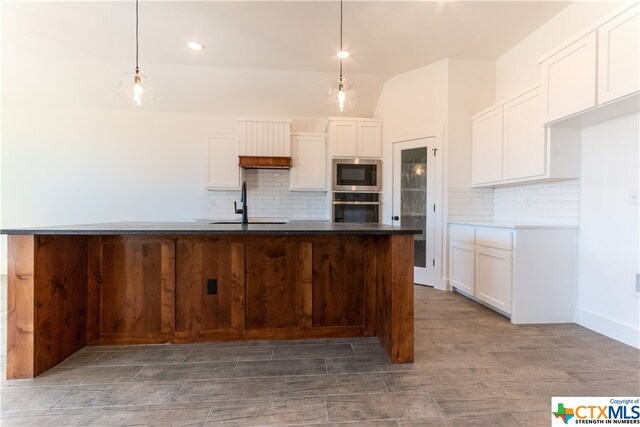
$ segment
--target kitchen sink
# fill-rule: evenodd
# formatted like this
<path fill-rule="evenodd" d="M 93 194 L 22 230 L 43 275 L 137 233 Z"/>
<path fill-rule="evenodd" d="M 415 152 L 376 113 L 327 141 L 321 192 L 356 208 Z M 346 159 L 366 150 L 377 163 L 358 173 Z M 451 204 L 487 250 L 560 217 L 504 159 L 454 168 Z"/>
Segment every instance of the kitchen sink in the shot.
<path fill-rule="evenodd" d="M 253 225 L 272 224 L 287 224 L 287 222 L 282 222 L 262 221 L 249 221 L 248 224 L 250 225 L 255 224 Z M 221 221 L 219 222 L 212 222 L 209 224 L 234 224 L 238 225 L 243 224 L 239 221 Z"/>

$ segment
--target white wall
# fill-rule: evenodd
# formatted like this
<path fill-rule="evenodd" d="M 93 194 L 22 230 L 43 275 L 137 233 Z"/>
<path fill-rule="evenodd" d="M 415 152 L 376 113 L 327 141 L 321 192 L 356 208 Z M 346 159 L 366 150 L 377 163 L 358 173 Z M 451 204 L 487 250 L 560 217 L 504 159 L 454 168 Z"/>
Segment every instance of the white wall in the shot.
<path fill-rule="evenodd" d="M 2 171 L 3 227 L 11 227 L 127 220 L 188 220 L 206 213 L 206 192 L 202 189 L 206 179 L 204 132 L 234 126 L 234 121 L 230 118 L 194 114 L 42 109 L 32 108 L 26 109 L 4 109 L 2 142 Z"/>
<path fill-rule="evenodd" d="M 375 116 L 384 119 L 383 131 L 383 193 L 382 223 L 391 223 L 392 209 L 392 176 L 393 138 L 400 132 L 430 125 L 442 126 L 446 123 L 448 96 L 448 59 L 395 76 L 387 81 L 384 86 L 378 104 Z"/>
<path fill-rule="evenodd" d="M 580 196 L 580 216 L 577 307 L 577 322 L 597 331 L 635 346 L 640 346 L 640 299 L 635 290 L 635 275 L 640 272 L 639 206 L 628 204 L 628 192 L 633 189 L 638 190 L 640 180 L 639 141 L 640 115 L 634 114 L 582 129 L 582 165 Z"/>
<path fill-rule="evenodd" d="M 495 81 L 495 62 L 470 60 L 449 59 L 447 131 L 448 183 L 448 187 L 471 187 L 471 136 L 472 132 L 471 117 L 478 112 L 494 103 Z"/>

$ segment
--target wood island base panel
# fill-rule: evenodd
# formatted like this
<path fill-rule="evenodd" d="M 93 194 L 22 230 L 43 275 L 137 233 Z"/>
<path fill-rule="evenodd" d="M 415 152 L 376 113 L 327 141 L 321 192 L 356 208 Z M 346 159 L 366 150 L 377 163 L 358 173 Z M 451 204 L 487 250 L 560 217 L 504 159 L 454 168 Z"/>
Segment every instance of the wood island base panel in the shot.
<path fill-rule="evenodd" d="M 340 233 L 315 234 L 287 233 L 160 234 L 9 234 L 7 379 L 34 378 L 87 345 L 134 344 L 377 336 L 393 364 L 412 362 L 414 355 L 413 273 L 413 233 L 374 234 Z"/>

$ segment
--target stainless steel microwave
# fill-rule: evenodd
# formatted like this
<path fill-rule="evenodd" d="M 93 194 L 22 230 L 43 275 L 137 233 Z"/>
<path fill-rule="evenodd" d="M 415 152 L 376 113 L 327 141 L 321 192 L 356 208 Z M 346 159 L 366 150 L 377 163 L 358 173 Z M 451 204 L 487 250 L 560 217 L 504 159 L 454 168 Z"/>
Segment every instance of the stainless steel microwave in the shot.
<path fill-rule="evenodd" d="M 381 173 L 382 169 L 380 160 L 358 159 L 334 159 L 332 167 L 333 175 L 333 191 L 381 191 L 382 184 L 381 177 Z"/>

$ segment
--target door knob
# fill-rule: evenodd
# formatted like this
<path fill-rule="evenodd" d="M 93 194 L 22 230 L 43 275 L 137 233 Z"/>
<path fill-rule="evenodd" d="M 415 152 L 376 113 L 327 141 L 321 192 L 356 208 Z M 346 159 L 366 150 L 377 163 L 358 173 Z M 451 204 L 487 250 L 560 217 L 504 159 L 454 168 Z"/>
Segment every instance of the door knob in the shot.
<path fill-rule="evenodd" d="M 398 221 L 400 219 L 399 216 L 393 216 L 392 219 L 394 221 Z"/>

